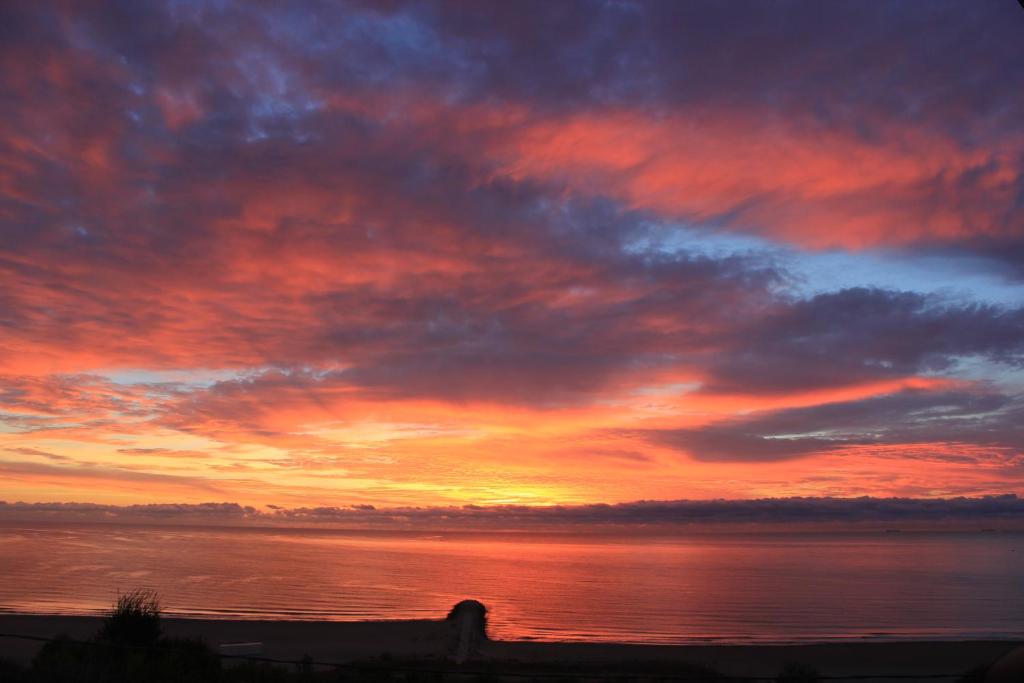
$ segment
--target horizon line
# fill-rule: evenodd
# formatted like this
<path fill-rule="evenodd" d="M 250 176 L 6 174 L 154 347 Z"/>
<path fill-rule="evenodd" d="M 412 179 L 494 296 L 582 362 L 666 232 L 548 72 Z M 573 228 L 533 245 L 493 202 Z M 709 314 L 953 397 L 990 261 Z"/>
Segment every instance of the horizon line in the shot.
<path fill-rule="evenodd" d="M 747 526 L 756 527 L 826 525 L 942 525 L 947 529 L 957 525 L 1014 522 L 1024 529 L 1024 500 L 1014 492 L 988 495 L 926 498 L 861 496 L 857 497 L 798 496 L 739 499 L 707 499 L 641 500 L 613 503 L 526 505 L 520 504 L 381 507 L 365 504 L 340 506 L 286 507 L 270 504 L 259 507 L 232 502 L 117 504 L 54 501 L 48 502 L 0 501 L 0 521 L 126 522 L 239 526 L 286 526 L 309 525 L 316 527 L 347 525 L 354 528 L 405 528 L 458 526 L 479 529 L 585 527 L 673 528 L 695 526 L 707 528 Z"/>

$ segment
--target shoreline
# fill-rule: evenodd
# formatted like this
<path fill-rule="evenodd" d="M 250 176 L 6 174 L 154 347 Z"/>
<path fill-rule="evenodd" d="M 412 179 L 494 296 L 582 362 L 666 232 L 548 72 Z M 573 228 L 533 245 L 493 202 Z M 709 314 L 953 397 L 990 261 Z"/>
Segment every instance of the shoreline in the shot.
<path fill-rule="evenodd" d="M 493 642 L 547 645 L 595 645 L 645 647 L 792 647 L 816 645 L 987 642 L 1024 643 L 1024 633 L 904 633 L 875 632 L 866 634 L 809 637 L 788 639 L 744 638 L 721 636 L 693 637 L 676 641 L 615 640 L 598 636 L 576 638 L 501 637 L 491 634 Z M 177 622 L 227 624 L 286 624 L 309 625 L 368 624 L 373 625 L 423 623 L 436 623 L 438 619 L 420 618 L 377 619 L 337 619 L 280 617 L 273 615 L 207 614 L 181 613 L 162 611 L 162 623 Z M 19 618 L 23 617 L 49 619 L 103 619 L 110 608 L 78 611 L 53 612 L 18 611 L 0 608 L 0 622 L 7 617 Z"/>
<path fill-rule="evenodd" d="M 532 667 L 632 666 L 647 669 L 683 664 L 704 665 L 731 676 L 772 676 L 790 661 L 808 665 L 828 676 L 957 674 L 991 664 L 1022 645 L 1023 639 L 986 639 L 930 640 L 850 640 L 787 644 L 741 644 L 707 643 L 674 645 L 592 642 L 485 640 L 478 644 L 468 662 L 486 665 L 508 665 Z M 362 662 L 382 659 L 426 662 L 451 658 L 458 639 L 452 621 L 439 620 L 369 621 L 304 621 L 163 618 L 161 623 L 166 636 L 204 639 L 212 648 L 231 643 L 261 643 L 259 656 L 294 661 L 307 656 L 322 662 Z M 93 636 L 103 617 L 0 613 L 0 633 L 49 638 L 64 634 L 83 641 Z M 42 642 L 2 637 L 0 641 L 0 657 L 26 665 L 41 647 Z"/>

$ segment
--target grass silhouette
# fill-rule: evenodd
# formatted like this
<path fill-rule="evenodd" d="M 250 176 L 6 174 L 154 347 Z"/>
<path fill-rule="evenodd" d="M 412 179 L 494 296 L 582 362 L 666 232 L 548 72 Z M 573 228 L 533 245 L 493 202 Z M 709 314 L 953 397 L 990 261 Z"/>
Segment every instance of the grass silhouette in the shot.
<path fill-rule="evenodd" d="M 147 590 L 135 590 L 118 596 L 110 613 L 106 618 L 96 638 L 111 643 L 134 645 L 153 645 L 159 641 L 161 634 L 160 620 L 161 616 L 160 598 L 156 592 Z"/>

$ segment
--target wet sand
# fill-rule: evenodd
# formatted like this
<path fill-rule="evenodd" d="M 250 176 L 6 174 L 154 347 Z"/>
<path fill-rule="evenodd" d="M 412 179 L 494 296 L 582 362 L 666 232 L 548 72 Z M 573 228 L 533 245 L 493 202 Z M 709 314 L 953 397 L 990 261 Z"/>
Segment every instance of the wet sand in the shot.
<path fill-rule="evenodd" d="M 491 666 L 498 662 L 543 666 L 634 664 L 648 668 L 683 663 L 707 665 L 725 674 L 740 676 L 774 675 L 787 662 L 797 662 L 817 668 L 821 674 L 834 676 L 867 675 L 882 673 L 907 675 L 959 673 L 992 663 L 1021 643 L 1007 641 L 897 642 L 837 642 L 797 645 L 686 645 L 680 646 L 504 641 L 483 641 L 464 666 L 471 667 L 474 662 Z M 395 659 L 434 659 L 452 656 L 458 646 L 458 627 L 444 620 L 337 622 L 201 620 L 166 618 L 161 621 L 166 636 L 201 638 L 215 648 L 224 643 L 262 642 L 262 657 L 295 661 L 307 655 L 318 661 L 335 662 L 365 661 L 385 656 Z M 99 617 L 0 614 L 0 632 L 45 637 L 66 634 L 77 639 L 89 639 L 101 625 Z M 0 637 L 0 657 L 27 664 L 42 645 L 38 642 Z"/>

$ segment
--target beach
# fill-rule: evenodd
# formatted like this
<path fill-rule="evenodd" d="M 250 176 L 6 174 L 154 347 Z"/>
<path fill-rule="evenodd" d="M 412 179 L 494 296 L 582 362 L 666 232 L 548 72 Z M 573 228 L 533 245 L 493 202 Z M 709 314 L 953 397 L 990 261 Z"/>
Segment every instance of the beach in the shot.
<path fill-rule="evenodd" d="M 560 671 L 595 670 L 670 672 L 681 665 L 703 665 L 730 676 L 774 676 L 786 663 L 797 662 L 813 668 L 824 676 L 878 676 L 870 680 L 887 680 L 882 674 L 905 676 L 962 673 L 992 664 L 1021 643 L 995 640 L 870 642 L 857 641 L 780 645 L 652 645 L 484 640 L 477 646 L 463 668 L 484 667 L 490 672 L 505 667 L 555 668 Z M 215 648 L 227 643 L 262 643 L 259 656 L 295 662 L 307 656 L 318 662 L 338 663 L 378 661 L 415 662 L 439 661 L 452 655 L 459 637 L 451 622 L 443 620 L 368 621 L 344 622 L 208 620 L 167 618 L 161 622 L 167 637 L 200 638 Z M 62 633 L 77 639 L 89 639 L 100 626 L 101 617 L 0 614 L 0 633 L 50 638 Z M 26 665 L 41 646 L 42 642 L 4 637 L 0 639 L 0 656 Z"/>

